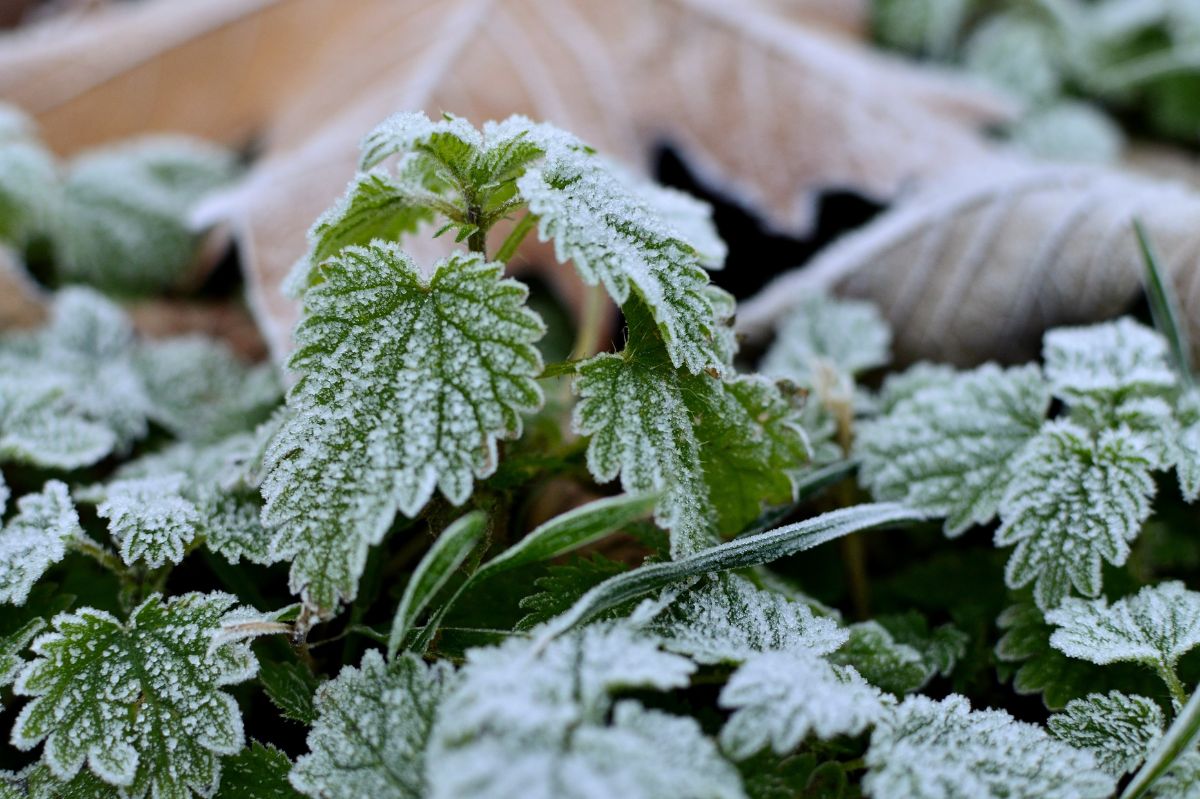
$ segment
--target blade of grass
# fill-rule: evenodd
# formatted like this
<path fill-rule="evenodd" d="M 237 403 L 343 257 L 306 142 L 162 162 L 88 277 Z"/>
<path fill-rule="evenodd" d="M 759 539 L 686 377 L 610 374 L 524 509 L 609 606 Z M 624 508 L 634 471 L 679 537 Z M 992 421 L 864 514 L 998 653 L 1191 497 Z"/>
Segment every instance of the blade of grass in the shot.
<path fill-rule="evenodd" d="M 1172 285 L 1162 272 L 1157 255 L 1144 227 L 1138 219 L 1133 223 L 1144 263 L 1144 285 L 1155 327 L 1166 338 L 1175 367 L 1188 388 L 1194 388 L 1194 376 L 1192 372 L 1192 357 L 1188 332 L 1184 324 L 1179 302 Z"/>
<path fill-rule="evenodd" d="M 1179 757 L 1193 748 L 1200 739 L 1200 690 L 1195 690 L 1170 727 L 1127 786 L 1119 799 L 1137 799 L 1145 794 L 1158 778 L 1167 772 Z"/>

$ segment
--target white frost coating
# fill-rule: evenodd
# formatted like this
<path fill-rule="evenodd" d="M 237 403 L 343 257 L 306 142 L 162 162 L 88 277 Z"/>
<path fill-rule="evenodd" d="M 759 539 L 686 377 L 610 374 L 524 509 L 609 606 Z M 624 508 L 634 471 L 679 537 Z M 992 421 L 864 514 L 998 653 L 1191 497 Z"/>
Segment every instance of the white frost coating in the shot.
<path fill-rule="evenodd" d="M 887 364 L 890 359 L 891 331 L 875 306 L 868 302 L 835 299 L 824 294 L 816 294 L 799 301 L 780 324 L 775 339 L 764 358 L 760 371 L 772 377 L 788 379 L 806 387 L 815 388 L 824 372 L 852 375 Z"/>
<path fill-rule="evenodd" d="M 1178 381 L 1168 363 L 1166 342 L 1158 333 L 1125 317 L 1110 323 L 1085 327 L 1055 329 L 1045 335 L 1043 351 L 1046 375 L 1056 396 L 1070 402 L 1093 400 L 1108 401 L 1137 394 L 1152 394 L 1172 389 Z"/>
<path fill-rule="evenodd" d="M 134 610 L 124 625 L 106 612 L 88 608 L 53 618 L 52 630 L 33 641 L 36 658 L 19 674 L 15 693 L 33 698 L 19 715 L 12 732 L 13 744 L 26 751 L 44 740 L 43 760 L 59 779 L 71 779 L 85 765 L 105 782 L 122 787 L 122 796 L 139 799 L 149 792 L 157 799 L 191 799 L 193 791 L 207 797 L 215 791 L 220 775 L 219 756 L 236 753 L 243 745 L 242 721 L 235 700 L 220 687 L 243 682 L 256 674 L 257 664 L 248 644 L 237 643 L 211 648 L 210 640 L 236 599 L 226 594 L 190 594 L 163 601 L 155 595 Z"/>
<path fill-rule="evenodd" d="M 685 593 L 648 621 L 647 629 L 662 639 L 664 648 L 685 655 L 701 664 L 740 663 L 767 651 L 821 655 L 836 651 L 847 639 L 849 634 L 832 619 L 815 616 L 809 607 L 777 593 L 757 588 L 746 578 L 732 573 L 708 578 Z"/>
<path fill-rule="evenodd" d="M 997 546 L 1018 545 L 1007 564 L 1006 583 L 1014 589 L 1034 582 L 1034 598 L 1043 610 L 1058 606 L 1073 588 L 1091 598 L 1101 593 L 1101 561 L 1123 565 L 1129 553 L 1129 543 L 1137 536 L 1150 511 L 1155 488 L 1145 451 L 1126 429 L 1106 430 L 1096 436 L 1068 421 L 1052 421 L 1022 452 L 1012 470 L 1016 473 L 1000 504 L 1001 525 L 994 536 Z"/>
<path fill-rule="evenodd" d="M 1176 468 L 1181 491 L 1186 501 L 1195 502 L 1200 495 L 1200 391 L 1193 390 L 1181 397 L 1178 406 L 1178 414 L 1181 425 L 1176 452 Z"/>
<path fill-rule="evenodd" d="M 345 667 L 335 680 L 323 684 L 314 699 L 318 717 L 306 738 L 310 752 L 298 759 L 289 779 L 294 787 L 305 795 L 327 799 L 422 799 L 426 796 L 425 751 L 436 711 L 454 673 L 447 663 L 427 665 L 413 655 L 404 656 L 388 664 L 376 650 L 367 651 L 359 668 Z"/>
<path fill-rule="evenodd" d="M 130 565 L 141 561 L 151 568 L 157 568 L 168 562 L 179 563 L 184 557 L 185 549 L 201 530 L 202 517 L 194 503 L 183 495 L 184 474 L 173 473 L 160 476 L 116 481 L 105 487 L 105 499 L 97 507 L 97 515 L 108 520 L 109 532 L 118 546 L 123 560 Z"/>
<path fill-rule="evenodd" d="M 1106 599 L 1087 601 L 1071 598 L 1060 607 L 1046 614 L 1047 621 L 1059 627 L 1050 638 L 1051 645 L 1069 656 L 1103 665 L 1123 661 L 1134 661 L 1159 669 L 1173 669 L 1179 658 L 1200 644 L 1200 593 L 1187 590 L 1181 582 L 1171 581 L 1143 588 L 1136 594 L 1109 605 Z"/>
<path fill-rule="evenodd" d="M 995 516 L 1003 494 L 1016 473 L 1014 456 L 1038 433 L 1050 403 L 1049 391 L 1037 368 L 1030 366 L 1004 370 L 990 364 L 952 377 L 939 374 L 926 385 L 904 389 L 885 414 L 860 424 L 855 445 L 861 464 L 859 479 L 878 500 L 896 500 L 947 518 L 944 529 L 949 536 L 957 536 L 975 524 L 985 524 Z M 893 383 L 893 393 L 901 390 Z"/>
<path fill-rule="evenodd" d="M 1195 799 L 1200 786 L 1200 752 L 1192 751 L 1181 755 L 1164 775 L 1154 782 L 1147 795 L 1151 799 Z"/>
<path fill-rule="evenodd" d="M 1079 749 L 1090 751 L 1103 769 L 1117 778 L 1137 768 L 1162 735 L 1165 724 L 1164 714 L 1156 703 L 1144 697 L 1127 695 L 1117 691 L 1106 694 L 1093 693 L 1084 698 L 1073 700 L 1066 705 L 1064 712 L 1051 716 L 1048 722 L 1049 731 L 1057 738 Z"/>
<path fill-rule="evenodd" d="M 872 684 L 895 695 L 901 695 L 923 688 L 939 670 L 939 665 L 952 667 L 953 661 L 936 663 L 913 646 L 896 640 L 889 630 L 873 619 L 851 625 L 848 629 L 849 641 L 829 658 L 832 662 L 853 667 Z"/>
<path fill-rule="evenodd" d="M 501 267 L 476 255 L 458 254 L 440 262 L 428 282 L 397 246 L 377 243 L 365 248 L 351 247 L 320 267 L 323 280 L 305 293 L 305 317 L 296 330 L 298 348 L 288 365 L 302 376 L 287 397 L 291 413 L 270 444 L 265 461 L 268 471 L 263 483 L 264 523 L 275 530 L 272 554 L 292 560 L 291 588 L 320 609 L 334 609 L 340 600 L 354 598 L 369 544 L 379 542 L 398 510 L 415 517 L 437 488 L 455 505 L 470 497 L 474 479 L 489 476 L 497 467 L 497 439 L 518 437 L 522 427 L 521 413 L 541 407 L 542 393 L 534 379 L 543 367 L 534 343 L 545 330 L 540 318 L 524 306 L 526 287 L 501 277 Z"/>
<path fill-rule="evenodd" d="M 1002 799 L 1006 797 L 1037 797 L 1041 799 L 1102 799 L 1115 791 L 1116 781 L 1098 767 L 1092 755 L 1055 740 L 1039 727 L 1014 720 L 1008 713 L 996 710 L 972 711 L 966 698 L 954 694 L 940 702 L 921 696 L 912 696 L 877 722 L 865 760 L 869 771 L 862 781 L 865 794 L 876 799 L 961 799 Z"/>
<path fill-rule="evenodd" d="M 643 709 L 633 701 L 613 705 L 612 692 L 640 687 L 664 690 L 685 686 L 695 666 L 683 657 L 659 651 L 656 641 L 620 625 L 601 623 L 548 643 L 539 653 L 527 641 L 511 640 L 497 648 L 471 650 L 457 683 L 439 708 L 428 759 L 429 795 L 432 799 L 470 797 L 500 799 L 518 795 L 532 799 L 597 799 L 614 796 L 654 799 L 680 796 L 721 799 L 743 796 L 736 771 L 724 761 L 694 721 Z"/>
<path fill-rule="evenodd" d="M 36 141 L 26 138 L 20 131 L 9 128 L 7 136 L 4 129 L 5 121 L 0 118 L 0 242 L 10 243 L 19 249 L 39 233 L 44 233 L 52 220 L 59 197 L 59 184 L 53 156 Z"/>
<path fill-rule="evenodd" d="M 775 753 L 783 755 L 796 749 L 810 733 L 824 740 L 840 735 L 857 735 L 884 713 L 884 704 L 879 690 L 868 684 L 853 668 L 835 666 L 817 655 L 801 651 L 767 653 L 754 656 L 736 671 L 720 693 L 719 706 L 735 711 L 721 731 L 721 744 L 724 751 L 737 760 L 749 758 L 770 744 Z"/>
<path fill-rule="evenodd" d="M 0 602 L 23 605 L 33 586 L 51 565 L 65 557 L 67 543 L 72 537 L 84 535 L 77 513 L 66 485 L 55 479 L 45 484 L 41 492 L 23 496 L 17 502 L 17 513 L 0 532 Z"/>

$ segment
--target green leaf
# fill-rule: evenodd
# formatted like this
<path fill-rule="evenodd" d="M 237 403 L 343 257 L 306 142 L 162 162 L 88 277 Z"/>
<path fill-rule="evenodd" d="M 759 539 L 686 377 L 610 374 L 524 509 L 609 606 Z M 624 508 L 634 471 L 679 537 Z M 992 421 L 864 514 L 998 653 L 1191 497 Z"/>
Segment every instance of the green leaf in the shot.
<path fill-rule="evenodd" d="M 1154 701 L 1141 696 L 1130 696 L 1117 691 L 1106 694 L 1089 694 L 1086 698 L 1074 700 L 1067 704 L 1065 712 L 1052 716 L 1048 722 L 1049 731 L 1057 738 L 1079 749 L 1092 752 L 1100 766 L 1113 776 L 1118 778 L 1134 769 L 1143 762 L 1149 750 L 1162 735 L 1165 722 L 1162 710 Z"/>
<path fill-rule="evenodd" d="M 1167 342 L 1157 333 L 1127 317 L 1109 323 L 1077 328 L 1066 327 L 1053 330 L 1045 336 L 1043 352 L 1046 376 L 1055 395 L 1070 403 L 1086 404 L 1095 403 L 1110 407 L 1129 397 L 1157 395 L 1175 389 L 1178 379 L 1167 362 Z"/>
<path fill-rule="evenodd" d="M 314 705 L 314 693 L 317 689 L 319 683 L 306 666 L 294 661 L 276 661 L 265 659 L 261 662 L 258 678 L 267 696 L 285 718 L 310 726 L 317 719 L 317 712 Z"/>
<path fill-rule="evenodd" d="M 1180 710 L 1175 719 L 1154 748 L 1147 756 L 1144 764 L 1125 787 L 1119 799 L 1136 799 L 1153 787 L 1155 796 L 1170 796 L 1172 784 L 1194 788 L 1194 778 L 1197 768 L 1195 750 L 1200 737 L 1200 690 L 1193 690 L 1190 700 Z M 1160 786 L 1164 789 L 1161 795 L 1158 790 Z"/>
<path fill-rule="evenodd" d="M 1182 494 L 1186 502 L 1195 502 L 1200 495 L 1200 391 L 1192 390 L 1180 397 L 1178 411 L 1180 426 L 1176 449 L 1176 461 L 1175 466 Z"/>
<path fill-rule="evenodd" d="M 307 737 L 309 753 L 299 758 L 291 774 L 291 784 L 307 796 L 325 799 L 425 799 L 425 749 L 436 710 L 445 692 L 453 670 L 445 663 L 426 665 L 413 655 L 404 655 L 389 663 L 375 650 L 367 651 L 359 668 L 345 667 L 336 679 L 320 687 L 316 701 L 318 717 Z"/>
<path fill-rule="evenodd" d="M 17 513 L 0 531 L 0 603 L 23 605 L 34 585 L 52 564 L 62 560 L 72 539 L 84 535 L 76 510 L 66 485 L 55 479 L 45 484 L 41 492 L 23 496 L 17 502 Z"/>
<path fill-rule="evenodd" d="M 833 662 L 854 667 L 869 683 L 897 696 L 902 696 L 924 687 L 934 675 L 934 669 L 917 649 L 906 643 L 898 642 L 888 630 L 875 620 L 852 624 L 849 628 L 849 641 L 830 657 Z"/>
<path fill-rule="evenodd" d="M 117 789 L 101 780 L 90 772 L 83 771 L 68 779 L 60 779 L 43 763 L 37 763 L 17 775 L 15 793 L 11 794 L 11 799 L 118 799 L 120 795 Z M 10 795 L 5 795 L 3 784 L 0 782 L 0 797 L 10 799 Z"/>
<path fill-rule="evenodd" d="M 289 416 L 269 446 L 263 490 L 265 524 L 276 529 L 273 551 L 292 560 L 291 589 L 319 608 L 333 609 L 341 599 L 353 599 L 369 545 L 379 542 L 398 511 L 415 517 L 437 487 L 454 505 L 463 503 L 472 492 L 473 478 L 490 476 L 498 463 L 497 438 L 518 436 L 522 427 L 521 412 L 539 408 L 543 396 L 534 379 L 541 369 L 541 359 L 532 345 L 544 330 L 539 318 L 524 307 L 525 287 L 501 276 L 501 267 L 474 255 L 456 254 L 438 264 L 431 279 L 424 279 L 409 258 L 392 245 L 375 244 L 365 248 L 350 248 L 321 266 L 322 281 L 305 294 L 305 315 L 296 332 L 298 348 L 289 365 L 302 376 L 288 395 Z"/>
<path fill-rule="evenodd" d="M 1047 424 L 1042 433 L 1027 446 L 1013 466 L 1016 476 L 1006 490 L 1000 509 L 1002 523 L 995 535 L 996 546 L 1018 545 L 1006 568 L 1006 583 L 1014 589 L 1034 582 L 1034 598 L 1042 609 L 1057 607 L 1074 588 L 1088 597 L 1100 594 L 1102 561 L 1122 566 L 1129 555 L 1129 545 L 1150 513 L 1155 487 L 1144 450 L 1133 441 L 1127 430 L 1106 430 L 1095 437 L 1071 422 L 1057 421 Z"/>
<path fill-rule="evenodd" d="M 1193 750 L 1179 755 L 1155 780 L 1147 795 L 1156 799 L 1191 799 L 1200 785 L 1200 751 Z M 1122 799 L 1127 799 L 1123 794 Z"/>
<path fill-rule="evenodd" d="M 188 215 L 200 198 L 231 180 L 236 172 L 232 154 L 197 140 L 180 137 L 157 137 L 135 141 L 87 154 L 71 164 L 63 189 L 64 199 L 53 233 L 58 265 L 66 281 L 87 283 L 112 293 L 141 294 L 163 289 L 175 283 L 195 258 L 201 238 L 190 226 Z"/>
<path fill-rule="evenodd" d="M 823 382 L 828 382 L 830 374 L 851 376 L 887 364 L 890 358 L 891 332 L 874 305 L 866 302 L 835 299 L 823 294 L 815 294 L 798 301 L 779 326 L 775 340 L 764 357 L 760 371 L 773 377 L 787 379 L 807 388 L 817 388 Z"/>
<path fill-rule="evenodd" d="M 483 512 L 475 511 L 457 520 L 443 531 L 415 569 L 408 582 L 394 617 L 388 644 L 388 657 L 393 658 L 400 649 L 417 618 L 442 589 L 478 544 L 484 533 L 488 520 Z"/>
<path fill-rule="evenodd" d="M 143 562 L 152 569 L 168 563 L 177 564 L 184 558 L 185 550 L 201 530 L 203 520 L 197 507 L 181 494 L 186 476 L 178 472 L 156 477 L 118 480 L 105 487 L 105 498 L 97 507 L 97 515 L 108 520 L 109 531 L 127 565 Z"/>
<path fill-rule="evenodd" d="M 15 134 L 10 136 L 0 135 L 0 240 L 21 247 L 38 234 L 44 233 L 53 218 L 54 211 L 59 199 L 59 185 L 53 156 L 39 144 L 24 135 Z"/>
<path fill-rule="evenodd" d="M 25 664 L 22 654 L 32 640 L 46 627 L 46 622 L 40 618 L 34 618 L 28 622 L 15 632 L 0 638 L 0 687 L 11 685 Z"/>
<path fill-rule="evenodd" d="M 73 469 L 94 464 L 112 452 L 118 443 L 115 434 L 106 426 L 76 415 L 69 399 L 71 387 L 67 380 L 44 375 L 39 377 L 0 377 L 0 459 L 49 468 Z"/>
<path fill-rule="evenodd" d="M 817 517 L 762 533 L 733 540 L 674 561 L 649 564 L 606 580 L 583 596 L 569 611 L 553 621 L 543 629 L 539 640 L 542 644 L 597 616 L 605 611 L 689 577 L 764 564 L 855 532 L 890 525 L 900 525 L 924 520 L 924 514 L 900 505 L 883 503 L 839 509 Z"/>
<path fill-rule="evenodd" d="M 191 593 L 163 601 L 157 594 L 135 609 L 125 624 L 105 612 L 87 608 L 52 619 L 53 630 L 34 641 L 33 650 L 37 656 L 18 677 L 16 694 L 32 697 L 17 719 L 12 736 L 14 744 L 25 751 L 45 740 L 43 759 L 58 779 L 69 780 L 86 764 L 93 773 L 135 797 L 150 791 L 160 799 L 190 799 L 193 791 L 211 795 L 220 779 L 220 756 L 237 753 L 244 741 L 238 704 L 220 688 L 252 678 L 257 664 L 246 643 L 211 644 L 235 598 L 228 595 Z"/>
<path fill-rule="evenodd" d="M 567 563 L 547 566 L 547 574 L 534 580 L 537 591 L 520 599 L 519 606 L 528 613 L 516 623 L 515 630 L 528 631 L 567 611 L 585 593 L 608 578 L 628 570 L 628 566 L 592 552 L 589 556 L 578 556 Z"/>
<path fill-rule="evenodd" d="M 432 220 L 433 214 L 427 206 L 427 193 L 416 180 L 416 175 L 403 175 L 396 181 L 381 170 L 358 174 L 348 187 L 342 199 L 318 218 L 309 233 L 310 251 L 308 261 L 314 266 L 338 254 L 347 247 L 354 245 L 367 245 L 373 240 L 399 241 L 404 234 L 415 232 L 420 223 Z"/>
<path fill-rule="evenodd" d="M 997 710 L 971 710 L 968 700 L 953 694 L 940 702 L 921 696 L 909 697 L 876 725 L 865 760 L 869 770 L 862 783 L 869 796 L 921 799 L 943 799 L 947 797 L 1038 797 L 1042 799 L 1099 799 L 1110 796 L 1116 786 L 1115 780 L 1099 768 L 1091 755 L 1053 739 L 1039 727 L 1014 720 L 1008 713 Z"/>
<path fill-rule="evenodd" d="M 630 340 L 621 355 L 602 354 L 580 365 L 575 388 L 581 399 L 575 410 L 574 423 L 579 432 L 590 437 L 587 455 L 590 472 L 602 483 L 620 476 L 624 491 L 661 493 L 655 520 L 672 531 L 672 553 L 677 556 L 692 553 L 714 542 L 717 532 L 735 533 L 759 517 L 764 503 L 785 504 L 795 496 L 795 473 L 807 459 L 807 443 L 795 408 L 772 383 L 761 377 L 743 376 L 725 379 L 706 374 L 688 375 L 675 370 L 642 305 L 632 304 L 626 308 Z"/>
<path fill-rule="evenodd" d="M 1036 366 L 1003 370 L 987 364 L 975 370 L 937 381 L 907 393 L 882 416 L 860 424 L 855 445 L 861 464 L 859 479 L 877 498 L 902 501 L 936 515 L 946 515 L 946 535 L 957 536 L 975 524 L 986 524 L 994 517 L 1006 489 L 1016 474 L 1014 456 L 1038 433 L 1050 404 L 1049 391 Z"/>
<path fill-rule="evenodd" d="M 288 774 L 293 764 L 286 754 L 273 746 L 253 741 L 250 745 L 225 761 L 223 769 L 220 788 L 214 799 L 298 799 L 301 795 L 292 788 L 288 781 Z"/>

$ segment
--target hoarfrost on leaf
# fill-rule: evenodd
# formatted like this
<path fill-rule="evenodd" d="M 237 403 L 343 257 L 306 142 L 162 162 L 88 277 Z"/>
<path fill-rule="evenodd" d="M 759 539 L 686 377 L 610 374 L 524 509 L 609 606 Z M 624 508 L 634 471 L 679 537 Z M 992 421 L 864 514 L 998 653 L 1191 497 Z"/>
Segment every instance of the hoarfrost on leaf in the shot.
<path fill-rule="evenodd" d="M 242 721 L 236 701 L 220 688 L 253 678 L 258 664 L 246 643 L 228 643 L 212 647 L 212 636 L 220 630 L 222 617 L 237 601 L 227 594 L 188 594 L 164 601 L 156 594 L 134 610 L 124 624 L 106 612 L 88 608 L 54 617 L 51 631 L 34 640 L 35 659 L 18 676 L 15 693 L 32 698 L 13 725 L 12 742 L 25 751 L 45 740 L 43 759 L 57 778 L 68 781 L 85 765 L 108 784 L 122 787 L 122 796 L 141 797 L 150 791 L 156 799 L 189 799 L 194 794 L 211 796 L 220 779 L 220 756 L 236 753 L 243 745 Z"/>
<path fill-rule="evenodd" d="M 1048 722 L 1049 731 L 1057 738 L 1079 749 L 1090 751 L 1101 767 L 1114 777 L 1119 777 L 1137 768 L 1161 736 L 1165 725 L 1164 715 L 1158 704 L 1144 697 L 1112 691 L 1106 694 L 1095 693 L 1068 703 L 1064 711 L 1051 717 Z"/>
<path fill-rule="evenodd" d="M 938 666 L 913 646 L 896 640 L 890 631 L 874 619 L 851 625 L 847 630 L 848 642 L 830 657 L 833 662 L 853 667 L 871 684 L 885 691 L 899 696 L 923 688 L 938 671 Z"/>
<path fill-rule="evenodd" d="M 182 492 L 186 477 L 180 473 L 170 473 L 163 476 L 118 480 L 105 487 L 105 498 L 97 507 L 97 515 L 108 520 L 109 531 L 123 559 L 129 566 L 141 561 L 151 568 L 157 568 L 168 562 L 179 563 L 184 557 L 185 549 L 199 533 L 203 520 L 198 508 Z"/>
<path fill-rule="evenodd" d="M 1181 426 L 1178 441 L 1176 467 L 1181 491 L 1186 501 L 1193 502 L 1200 496 L 1200 392 L 1192 390 L 1179 399 L 1179 419 Z"/>
<path fill-rule="evenodd" d="M 320 266 L 320 280 L 305 293 L 305 316 L 295 332 L 298 347 L 289 364 L 301 377 L 287 397 L 291 413 L 270 444 L 266 459 L 264 524 L 276 529 L 272 551 L 292 561 L 291 588 L 319 607 L 332 610 L 340 599 L 353 599 L 368 547 L 381 539 L 398 511 L 415 517 L 437 487 L 455 505 L 469 498 L 474 479 L 488 476 L 497 468 L 497 438 L 518 436 L 522 427 L 521 413 L 540 407 L 543 394 L 534 379 L 543 366 L 533 343 L 543 334 L 543 322 L 524 305 L 526 287 L 501 276 L 501 266 L 462 252 L 440 262 L 430 280 L 423 279 L 410 259 L 393 245 L 376 243 L 365 248 L 351 247 Z"/>
<path fill-rule="evenodd" d="M 1153 783 L 1147 795 L 1153 799 L 1195 799 L 1196 793 L 1200 786 L 1200 751 L 1190 751 L 1180 756 L 1166 773 Z"/>
<path fill-rule="evenodd" d="M 824 740 L 840 735 L 857 735 L 884 713 L 884 705 L 878 690 L 867 683 L 853 668 L 834 665 L 813 653 L 797 650 L 785 652 L 769 652 L 752 657 L 735 672 L 721 692 L 719 706 L 734 711 L 721 732 L 721 748 L 736 760 L 744 760 L 769 745 L 779 755 L 790 753 L 811 733 Z"/>
<path fill-rule="evenodd" d="M 1156 394 L 1174 389 L 1178 379 L 1169 366 L 1167 343 L 1158 333 L 1126 317 L 1113 322 L 1085 327 L 1059 328 L 1045 335 L 1043 352 L 1046 374 L 1055 395 L 1070 403 L 1101 402 L 1109 405 L 1131 396 Z"/>
<path fill-rule="evenodd" d="M 974 524 L 985 524 L 994 517 L 1006 489 L 1017 473 L 1013 458 L 1039 431 L 1049 406 L 1050 394 L 1036 366 L 1003 370 L 991 364 L 975 370 L 932 382 L 897 400 L 883 416 L 863 422 L 859 427 L 855 449 L 861 460 L 860 480 L 877 499 L 898 500 L 947 518 L 945 528 L 947 535 L 957 536 Z"/>
<path fill-rule="evenodd" d="M 816 388 L 826 373 L 853 375 L 887 364 L 890 358 L 891 331 L 875 306 L 867 302 L 835 299 L 818 293 L 801 300 L 780 325 L 776 338 L 764 358 L 760 371 L 772 377 L 788 379 L 809 388 Z"/>
<path fill-rule="evenodd" d="M 1150 511 L 1155 488 L 1145 451 L 1125 429 L 1106 430 L 1095 436 L 1070 421 L 1053 421 L 1022 451 L 1013 468 L 1016 476 L 1008 486 L 1000 505 L 1001 524 L 994 538 L 998 546 L 1018 545 L 1006 568 L 1006 583 L 1014 589 L 1035 582 L 1034 597 L 1041 609 L 1057 607 L 1074 588 L 1086 596 L 1095 597 L 1101 592 L 1101 561 L 1123 565 L 1129 553 L 1129 543 L 1137 536 Z"/>
<path fill-rule="evenodd" d="M 23 605 L 33 586 L 49 567 L 64 557 L 70 540 L 84 534 L 74 505 L 66 485 L 55 479 L 46 483 L 40 492 L 22 496 L 17 502 L 17 513 L 0 532 L 0 602 Z"/>
<path fill-rule="evenodd" d="M 58 180 L 53 157 L 29 135 L 25 125 L 14 123 L 0 129 L 0 242 L 8 242 L 20 248 L 39 233 L 44 233 L 53 218 L 54 209 L 58 201 Z M 16 118 L 5 113 L 12 107 L 0 105 L 0 113 L 10 120 Z"/>
<path fill-rule="evenodd" d="M 869 770 L 863 780 L 864 794 L 881 799 L 904 797 L 911 799 L 934 799 L 1024 797 L 1044 799 L 1102 799 L 1115 791 L 1115 780 L 1099 768 L 1093 756 L 1054 739 L 1038 726 L 1014 720 L 1008 713 L 996 710 L 973 711 L 965 698 L 953 694 L 940 702 L 921 696 L 910 697 L 877 722 L 865 760 Z"/>
<path fill-rule="evenodd" d="M 367 651 L 359 668 L 345 667 L 336 679 L 321 686 L 315 699 L 318 716 L 308 736 L 309 753 L 298 759 L 289 779 L 294 787 L 309 796 L 324 799 L 422 799 L 426 796 L 425 752 L 437 707 L 451 683 L 453 669 L 446 663 L 427 665 L 414 655 L 404 655 L 388 664 L 376 650 Z"/>
<path fill-rule="evenodd" d="M 0 688 L 11 685 L 25 664 L 22 654 L 32 641 L 45 627 L 45 621 L 39 617 L 33 619 L 11 634 L 0 636 Z"/>
<path fill-rule="evenodd" d="M 1068 656 L 1103 665 L 1123 661 L 1137 662 L 1159 670 L 1173 671 L 1179 658 L 1200 644 L 1200 593 L 1188 590 L 1177 580 L 1144 587 L 1138 593 L 1110 604 L 1104 598 L 1088 601 L 1072 598 L 1046 615 L 1046 620 L 1059 628 L 1051 635 L 1051 644 Z"/>

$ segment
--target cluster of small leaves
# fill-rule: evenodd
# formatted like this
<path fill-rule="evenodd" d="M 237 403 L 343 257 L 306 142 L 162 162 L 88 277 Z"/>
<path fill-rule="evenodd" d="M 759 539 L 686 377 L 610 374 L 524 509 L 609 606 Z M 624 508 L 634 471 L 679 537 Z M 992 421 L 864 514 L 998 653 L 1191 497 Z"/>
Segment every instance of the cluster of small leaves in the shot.
<path fill-rule="evenodd" d="M 176 283 L 196 257 L 202 239 L 189 220 L 190 213 L 202 197 L 228 183 L 237 172 L 233 154 L 203 142 L 179 136 L 150 137 L 87 153 L 60 167 L 49 152 L 37 142 L 32 123 L 10 106 L 0 107 L 0 242 L 20 252 L 39 240 L 49 242 L 58 282 L 84 283 L 124 295 L 158 291 Z"/>

